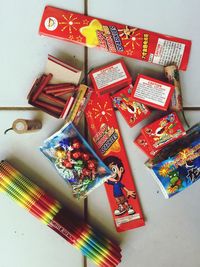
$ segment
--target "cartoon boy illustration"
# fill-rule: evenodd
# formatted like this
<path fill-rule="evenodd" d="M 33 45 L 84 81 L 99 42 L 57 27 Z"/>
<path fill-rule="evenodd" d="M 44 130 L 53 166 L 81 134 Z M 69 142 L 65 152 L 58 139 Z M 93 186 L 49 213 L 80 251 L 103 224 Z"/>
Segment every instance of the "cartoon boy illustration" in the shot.
<path fill-rule="evenodd" d="M 118 216 L 126 212 L 127 211 L 129 215 L 134 214 L 135 212 L 128 202 L 128 198 L 131 197 L 135 198 L 137 194 L 133 191 L 127 189 L 124 184 L 121 183 L 124 171 L 124 167 L 122 162 L 118 157 L 112 156 L 108 156 L 104 161 L 104 162 L 111 170 L 114 174 L 115 175 L 108 179 L 107 184 L 113 186 L 113 194 L 117 204 L 119 208 L 114 211 L 114 214 Z M 123 190 L 127 192 L 125 197 Z"/>

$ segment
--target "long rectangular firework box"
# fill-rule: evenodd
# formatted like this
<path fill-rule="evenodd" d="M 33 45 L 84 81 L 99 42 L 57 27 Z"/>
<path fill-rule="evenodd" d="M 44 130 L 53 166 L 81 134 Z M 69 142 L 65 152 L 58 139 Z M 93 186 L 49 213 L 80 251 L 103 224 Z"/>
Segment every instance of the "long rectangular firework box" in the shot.
<path fill-rule="evenodd" d="M 49 6 L 45 6 L 39 30 L 40 34 L 76 43 L 89 47 L 97 47 L 113 53 L 161 65 L 165 66 L 171 64 L 177 65 L 179 69 L 186 70 L 188 63 L 191 45 L 191 41 L 142 29 L 97 18 Z"/>
<path fill-rule="evenodd" d="M 139 200 L 134 183 L 133 178 L 122 139 L 117 120 L 112 104 L 112 100 L 108 94 L 99 97 L 95 92 L 93 92 L 86 108 L 85 113 L 93 145 L 97 153 L 103 160 L 106 165 L 111 169 L 114 174 L 111 178 L 109 178 L 105 184 L 107 194 L 111 208 L 115 225 L 118 232 L 129 230 L 138 227 L 142 226 L 145 224 Z"/>

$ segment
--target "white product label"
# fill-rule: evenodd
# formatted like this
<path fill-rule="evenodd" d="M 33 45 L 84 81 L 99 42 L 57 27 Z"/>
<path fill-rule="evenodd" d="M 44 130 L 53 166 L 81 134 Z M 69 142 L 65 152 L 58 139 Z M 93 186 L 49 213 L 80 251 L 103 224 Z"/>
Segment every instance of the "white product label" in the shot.
<path fill-rule="evenodd" d="M 163 39 L 159 38 L 158 41 L 152 62 L 157 64 L 164 65 L 177 64 L 175 65 L 180 66 L 182 59 L 184 53 L 185 45 L 181 43 L 170 41 Z"/>
<path fill-rule="evenodd" d="M 116 224 L 118 228 L 121 224 L 127 223 L 134 220 L 140 219 L 140 215 L 138 212 L 137 214 L 126 216 L 119 218 L 115 219 Z"/>
<path fill-rule="evenodd" d="M 142 78 L 140 78 L 135 93 L 134 92 L 134 97 L 156 104 L 160 106 L 165 106 L 168 96 L 170 92 L 171 87 L 146 79 Z"/>
<path fill-rule="evenodd" d="M 94 73 L 93 76 L 97 85 L 98 89 L 100 89 L 118 82 L 127 78 L 127 76 L 121 63 L 116 64 L 109 67 Z"/>

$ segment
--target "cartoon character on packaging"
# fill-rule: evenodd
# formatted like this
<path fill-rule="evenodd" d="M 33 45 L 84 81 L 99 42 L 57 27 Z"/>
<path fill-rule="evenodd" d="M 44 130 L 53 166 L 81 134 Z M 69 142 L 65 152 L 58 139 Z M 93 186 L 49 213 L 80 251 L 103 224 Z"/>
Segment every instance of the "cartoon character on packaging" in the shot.
<path fill-rule="evenodd" d="M 134 191 L 128 190 L 125 186 L 121 181 L 123 177 L 124 169 L 124 167 L 122 161 L 118 158 L 114 156 L 108 156 L 104 161 L 105 164 L 110 168 L 114 175 L 110 178 L 107 180 L 107 184 L 112 186 L 113 188 L 113 194 L 116 201 L 116 203 L 118 207 L 114 212 L 115 215 L 118 216 L 126 212 L 130 215 L 135 213 L 135 212 L 130 204 L 129 206 L 128 198 L 131 197 L 135 198 L 136 197 L 136 193 Z M 123 191 L 123 189 L 126 193 L 126 197 L 125 195 Z"/>
<path fill-rule="evenodd" d="M 172 187 L 177 186 L 177 188 L 181 187 L 182 182 L 180 178 L 179 177 L 179 172 L 175 170 L 171 172 L 170 172 L 169 176 L 170 180 L 170 186 Z"/>
<path fill-rule="evenodd" d="M 143 105 L 136 102 L 122 94 L 121 95 L 120 97 L 114 97 L 113 101 L 114 103 L 114 105 L 118 106 L 122 109 L 121 110 L 126 111 L 131 114 L 130 121 L 133 122 L 136 120 L 137 116 L 141 114 L 142 111 L 144 106 Z"/>
<path fill-rule="evenodd" d="M 152 129 L 146 129 L 146 133 L 153 137 L 154 141 L 157 142 L 157 141 L 159 142 L 163 140 L 164 142 L 173 137 L 173 130 L 172 128 L 177 125 L 172 123 L 174 120 L 174 116 L 173 114 L 169 114 L 169 116 L 161 121 L 159 127 L 158 126 L 153 134 Z"/>

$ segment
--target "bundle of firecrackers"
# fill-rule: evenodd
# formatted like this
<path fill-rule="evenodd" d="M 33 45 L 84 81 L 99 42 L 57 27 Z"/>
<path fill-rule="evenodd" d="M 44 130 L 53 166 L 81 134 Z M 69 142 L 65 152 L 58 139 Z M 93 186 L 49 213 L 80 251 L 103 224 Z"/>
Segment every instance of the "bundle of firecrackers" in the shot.
<path fill-rule="evenodd" d="M 45 73 L 35 80 L 27 98 L 29 103 L 30 104 L 57 118 L 61 118 L 69 121 L 73 121 L 75 125 L 77 125 L 83 113 L 91 93 L 91 89 L 87 86 L 80 83 L 80 79 L 82 74 L 82 71 L 70 65 L 65 63 L 59 59 L 52 56 L 53 55 L 48 55 L 48 58 L 45 70 Z"/>
<path fill-rule="evenodd" d="M 110 63 L 92 70 L 89 74 L 92 85 L 88 86 L 81 82 L 82 71 L 49 54 L 45 72 L 35 80 L 28 96 L 29 103 L 53 116 L 64 120 L 64 127 L 47 139 L 40 148 L 42 152 L 51 162 L 61 177 L 71 186 L 73 195 L 78 199 L 87 197 L 92 190 L 104 183 L 111 209 L 116 230 L 120 232 L 143 226 L 145 222 L 133 177 L 126 153 L 116 115 L 114 110 L 119 110 L 129 127 L 133 127 L 150 116 L 152 109 L 166 112 L 165 115 L 143 127 L 134 142 L 149 158 L 146 164 L 154 175 L 166 197 L 170 197 L 200 178 L 200 156 L 199 152 L 200 134 L 199 125 L 195 126 L 186 132 L 178 115 L 183 111 L 181 89 L 179 78 L 179 70 L 186 70 L 188 63 L 191 45 L 191 41 L 157 33 L 72 12 L 48 6 L 44 10 L 39 30 L 39 34 L 72 42 L 92 48 L 100 48 L 113 53 L 145 61 L 163 66 L 163 81 L 140 73 L 134 83 L 122 58 Z M 83 114 L 85 114 L 91 139 L 92 147 L 76 128 Z M 112 265 L 116 266 L 118 261 Z"/>

